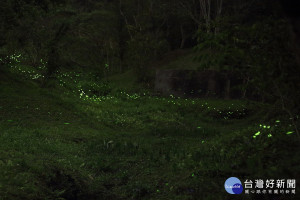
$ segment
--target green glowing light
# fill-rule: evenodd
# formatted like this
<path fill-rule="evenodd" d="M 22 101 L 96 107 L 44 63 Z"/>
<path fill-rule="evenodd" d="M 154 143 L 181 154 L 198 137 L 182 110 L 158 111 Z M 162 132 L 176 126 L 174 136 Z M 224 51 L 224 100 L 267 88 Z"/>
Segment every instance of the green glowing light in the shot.
<path fill-rule="evenodd" d="M 13 120 L 6 120 L 9 122 L 13 122 Z"/>
<path fill-rule="evenodd" d="M 280 123 L 280 120 L 277 120 L 274 122 L 279 123 Z"/>
<path fill-rule="evenodd" d="M 256 138 L 256 135 L 254 135 L 253 138 Z"/>
<path fill-rule="evenodd" d="M 71 123 L 64 123 L 65 125 L 69 125 Z"/>
<path fill-rule="evenodd" d="M 199 126 L 196 128 L 201 129 L 201 127 Z"/>
<path fill-rule="evenodd" d="M 293 132 L 294 131 L 290 131 L 285 134 L 289 135 L 293 133 Z"/>
<path fill-rule="evenodd" d="M 202 144 L 206 141 L 202 140 Z"/>
<path fill-rule="evenodd" d="M 259 130 L 256 134 L 255 132 L 255 136 L 257 136 L 261 134 L 261 132 Z"/>
<path fill-rule="evenodd" d="M 268 134 L 268 138 L 272 137 L 272 134 Z"/>

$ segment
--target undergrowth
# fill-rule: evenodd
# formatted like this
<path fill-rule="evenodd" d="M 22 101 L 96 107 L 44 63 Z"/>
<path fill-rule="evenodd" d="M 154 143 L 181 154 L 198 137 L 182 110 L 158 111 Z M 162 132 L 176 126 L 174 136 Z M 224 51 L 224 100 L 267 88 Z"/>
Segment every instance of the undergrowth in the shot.
<path fill-rule="evenodd" d="M 116 199 L 201 199 L 205 200 L 232 199 L 257 199 L 252 194 L 234 197 L 224 191 L 224 181 L 233 175 L 242 179 L 269 178 L 299 178 L 299 141 L 287 117 L 262 119 L 269 105 L 239 100 L 201 99 L 188 99 L 171 97 L 160 97 L 152 95 L 147 91 L 129 94 L 124 91 L 111 91 L 108 86 L 98 87 L 98 92 L 78 87 L 88 82 L 84 75 L 66 76 L 60 74 L 54 88 L 40 88 L 38 83 L 11 77 L 1 84 L 0 113 L 0 199 Z M 260 196 L 259 199 L 270 199 L 274 197 Z M 286 199 L 297 199 L 292 195 L 284 197 Z M 281 199 L 280 195 L 276 198 Z"/>

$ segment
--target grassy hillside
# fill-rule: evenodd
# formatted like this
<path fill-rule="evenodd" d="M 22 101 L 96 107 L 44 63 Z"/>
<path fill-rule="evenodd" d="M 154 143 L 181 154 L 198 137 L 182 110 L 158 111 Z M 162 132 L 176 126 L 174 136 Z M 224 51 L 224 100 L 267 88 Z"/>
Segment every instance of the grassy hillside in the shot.
<path fill-rule="evenodd" d="M 299 178 L 300 171 L 299 148 L 299 140 L 285 116 L 264 118 L 267 105 L 237 100 L 197 99 L 183 99 L 172 97 L 165 98 L 153 96 L 146 93 L 128 93 L 119 90 L 102 96 L 92 95 L 81 88 L 89 83 L 88 75 L 61 73 L 50 88 L 41 88 L 36 80 L 24 79 L 25 75 L 19 75 L 14 71 L 1 76 L 0 85 L 0 199 L 104 199 L 181 199 L 199 199 L 208 200 L 235 199 L 224 191 L 224 181 L 233 175 L 243 180 L 261 178 Z M 253 195 L 242 195 L 237 199 L 255 199 Z M 297 199 L 292 194 L 284 199 Z M 272 199 L 267 196 L 260 196 L 260 199 Z"/>

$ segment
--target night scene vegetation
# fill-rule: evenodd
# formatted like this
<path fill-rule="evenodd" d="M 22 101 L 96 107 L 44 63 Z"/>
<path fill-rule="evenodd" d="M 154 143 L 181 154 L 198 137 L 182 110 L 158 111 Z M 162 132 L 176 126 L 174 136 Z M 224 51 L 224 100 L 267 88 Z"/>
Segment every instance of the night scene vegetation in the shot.
<path fill-rule="evenodd" d="M 0 199 L 7 200 L 170 200 L 282 200 L 299 199 L 300 189 L 296 186 L 296 194 L 249 194 L 231 195 L 224 190 L 224 182 L 230 177 L 237 177 L 241 180 L 252 179 L 293 179 L 300 181 L 299 113 L 300 109 L 300 31 L 299 2 L 292 0 L 0 0 Z"/>

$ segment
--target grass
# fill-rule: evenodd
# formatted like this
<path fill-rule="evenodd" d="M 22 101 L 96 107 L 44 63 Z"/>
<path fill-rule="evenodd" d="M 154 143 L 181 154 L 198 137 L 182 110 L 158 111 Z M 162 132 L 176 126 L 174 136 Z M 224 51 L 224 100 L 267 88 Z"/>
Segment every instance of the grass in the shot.
<path fill-rule="evenodd" d="M 217 200 L 226 199 L 257 199 L 256 195 L 231 196 L 224 191 L 224 181 L 233 175 L 243 180 L 261 178 L 288 178 L 299 179 L 299 140 L 295 134 L 285 134 L 292 129 L 286 123 L 282 123 L 286 118 L 261 121 L 266 105 L 238 100 L 202 99 L 180 99 L 173 97 L 158 97 L 145 93 L 140 94 L 114 93 L 101 97 L 80 95 L 69 77 L 57 82 L 66 84 L 49 89 L 41 89 L 35 82 L 22 80 L 17 76 L 6 74 L 6 79 L 2 79 L 0 92 L 0 199 L 104 199 L 178 199 L 182 200 L 189 199 Z M 262 199 L 272 199 L 267 195 L 258 197 Z M 292 194 L 284 199 L 297 199 Z M 259 136 L 252 138 L 259 131 Z"/>

